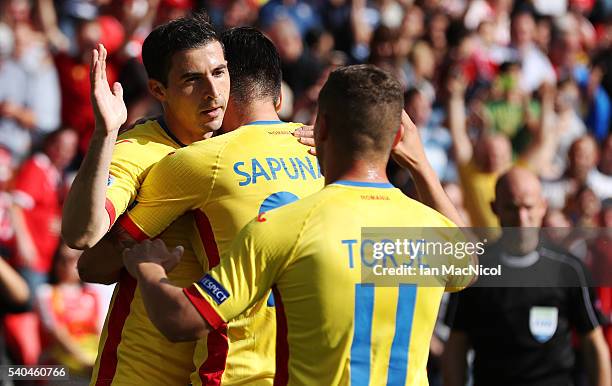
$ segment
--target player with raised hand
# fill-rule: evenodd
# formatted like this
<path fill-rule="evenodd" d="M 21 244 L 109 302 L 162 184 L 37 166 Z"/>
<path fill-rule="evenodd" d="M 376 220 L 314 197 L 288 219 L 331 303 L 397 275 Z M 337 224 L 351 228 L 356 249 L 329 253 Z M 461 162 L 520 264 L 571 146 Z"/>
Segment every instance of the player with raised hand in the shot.
<path fill-rule="evenodd" d="M 127 115 L 120 84 L 115 83 L 111 91 L 106 78 L 106 49 L 101 45 L 92 54 L 91 89 L 96 121 L 96 127 L 90 147 L 65 203 L 62 235 L 69 245 L 82 249 L 94 245 L 107 231 L 133 201 L 151 166 L 169 153 L 187 144 L 204 138 L 220 128 L 229 93 L 230 82 L 222 46 L 213 28 L 202 15 L 175 20 L 155 28 L 143 43 L 143 61 L 149 77 L 149 91 L 163 106 L 163 116 L 147 120 L 118 136 L 118 132 Z M 187 383 L 192 368 L 194 344 L 170 344 L 151 324 L 146 315 L 133 279 L 128 275 L 124 275 L 116 288 L 102 335 L 92 384 L 100 385 L 121 384 L 141 384 L 143 379 L 149 379 L 148 384 L 170 385 Z M 171 276 L 175 282 L 188 284 L 201 268 L 189 246 L 184 254 L 186 258 Z M 116 281 L 119 269 L 102 278 L 97 267 L 111 265 L 106 255 L 91 266 L 79 265 L 81 277 L 88 281 L 92 275 L 100 282 Z M 181 243 L 192 233 L 197 236 L 188 215 L 179 221 L 184 225 L 161 235 L 162 239 L 170 245 Z"/>
<path fill-rule="evenodd" d="M 391 156 L 399 166 L 406 169 L 410 172 L 417 190 L 419 201 L 443 214 L 459 226 L 464 226 L 464 222 L 456 209 L 446 194 L 433 168 L 427 159 L 418 129 L 405 111 L 402 111 L 400 131 L 398 135 L 399 137 L 391 152 Z M 312 147 L 308 150 L 311 154 L 316 155 L 316 151 L 314 135 L 314 127 L 309 126 L 305 126 L 296 130 L 294 134 L 302 144 Z"/>
<path fill-rule="evenodd" d="M 229 77 L 222 47 L 213 28 L 203 15 L 173 21 L 158 27 L 148 36 L 143 45 L 143 61 L 149 77 L 148 85 L 151 93 L 163 106 L 163 115 L 156 119 L 151 119 L 137 125 L 118 137 L 118 131 L 127 118 L 127 111 L 122 98 L 122 89 L 120 83 L 115 83 L 111 91 L 106 78 L 106 49 L 101 45 L 92 52 L 91 83 L 91 94 L 96 120 L 96 126 L 90 147 L 64 205 L 62 236 L 71 247 L 82 249 L 95 245 L 132 202 L 150 166 L 173 150 L 210 136 L 221 126 L 229 92 Z"/>
<path fill-rule="evenodd" d="M 360 252 L 348 253 L 346 241 L 355 241 L 358 251 L 363 227 L 455 227 L 451 221 L 432 209 L 406 197 L 389 183 L 385 170 L 390 152 L 398 136 L 403 99 L 400 85 L 391 75 L 371 65 L 345 67 L 333 72 L 321 92 L 315 131 L 317 156 L 325 179 L 326 187 L 317 193 L 254 219 L 240 233 L 216 267 L 186 290 L 168 283 L 163 265 L 180 257 L 180 249 L 168 251 L 162 242 L 146 242 L 124 253 L 124 263 L 129 272 L 138 279 L 148 313 L 154 323 L 165 335 L 174 340 L 197 339 L 224 329 L 246 311 L 265 300 L 272 288 L 277 306 L 277 335 L 275 384 L 364 384 L 421 385 L 427 382 L 426 365 L 430 340 L 444 288 L 463 288 L 471 282 L 472 276 L 451 276 L 439 287 L 423 287 L 412 284 L 400 284 L 395 287 L 378 288 L 362 281 Z"/>

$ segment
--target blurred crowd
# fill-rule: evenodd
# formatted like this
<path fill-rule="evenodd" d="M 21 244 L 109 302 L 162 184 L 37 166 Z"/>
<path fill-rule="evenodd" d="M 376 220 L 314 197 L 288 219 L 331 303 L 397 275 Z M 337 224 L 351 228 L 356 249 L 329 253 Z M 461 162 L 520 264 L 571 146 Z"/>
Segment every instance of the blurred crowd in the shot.
<path fill-rule="evenodd" d="M 109 51 L 108 80 L 121 82 L 128 111 L 127 129 L 140 117 L 158 115 L 161 109 L 148 93 L 147 78 L 140 57 L 143 40 L 155 25 L 204 9 L 219 30 L 245 25 L 257 26 L 276 44 L 283 62 L 282 119 L 313 124 L 318 93 L 330 71 L 341 65 L 370 62 L 393 73 L 405 87 L 405 109 L 418 127 L 429 160 L 467 224 L 477 227 L 497 228 L 497 219 L 491 209 L 496 178 L 513 165 L 525 166 L 540 177 L 548 204 L 544 226 L 576 229 L 612 226 L 612 138 L 610 134 L 612 82 L 612 0 L 128 0 L 0 0 L 0 252 L 31 288 L 28 302 L 2 294 L 0 315 L 20 309 L 28 312 L 4 316 L 4 333 L 13 363 L 66 363 L 77 373 L 87 374 L 93 363 L 100 322 L 108 302 L 104 291 L 80 283 L 75 265 L 79 254 L 60 243 L 61 203 L 93 133 L 94 117 L 90 100 L 89 66 L 91 50 L 101 41 Z M 612 263 L 609 240 L 588 240 L 569 231 L 559 240 L 586 262 L 598 253 Z M 411 196 L 415 192 L 409 175 L 390 163 L 388 172 L 393 183 Z M 0 290 L 10 292 L 10 282 L 15 285 L 16 276 L 0 276 Z M 443 338 L 431 345 L 434 356 L 442 352 Z M 612 301 L 608 293 L 603 298 L 609 318 Z"/>

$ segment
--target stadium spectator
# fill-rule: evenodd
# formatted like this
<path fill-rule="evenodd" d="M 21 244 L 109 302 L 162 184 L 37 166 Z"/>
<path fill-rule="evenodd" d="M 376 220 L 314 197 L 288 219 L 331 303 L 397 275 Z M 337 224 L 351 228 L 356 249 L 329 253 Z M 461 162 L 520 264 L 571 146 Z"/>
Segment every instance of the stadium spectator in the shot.
<path fill-rule="evenodd" d="M 544 167 L 542 173 L 542 178 L 554 179 L 562 175 L 567 166 L 569 148 L 574 141 L 586 133 L 586 127 L 579 115 L 580 105 L 580 92 L 576 83 L 570 78 L 558 82 L 555 103 L 555 121 L 554 125 L 556 134 L 556 150 L 552 159 L 549 167 Z"/>
<path fill-rule="evenodd" d="M 29 1 L 17 0 L 3 2 L 3 20 L 10 28 L 13 36 L 14 44 L 10 58 L 10 62 L 18 67 L 25 76 L 25 80 L 18 76 L 14 79 L 5 79 L 9 94 L 15 95 L 19 90 L 28 97 L 21 103 L 14 101 L 9 97 L 5 100 L 5 119 L 12 119 L 19 124 L 20 129 L 5 127 L 0 131 L 0 141 L 11 148 L 20 160 L 29 152 L 31 143 L 35 146 L 39 145 L 46 134 L 58 128 L 60 123 L 60 106 L 61 102 L 58 77 L 51 55 L 47 47 L 45 36 L 35 28 L 31 15 L 31 7 Z M 24 111 L 19 111 L 19 106 Z"/>
<path fill-rule="evenodd" d="M 453 142 L 452 147 L 454 158 L 457 165 L 460 183 L 464 193 L 465 206 L 470 216 L 472 226 L 486 228 L 498 227 L 498 221 L 491 208 L 491 204 L 495 196 L 494 186 L 498 176 L 510 168 L 513 162 L 511 144 L 508 138 L 502 134 L 489 134 L 486 130 L 480 132 L 474 144 L 468 134 L 466 124 L 464 98 L 465 86 L 461 80 L 451 79 L 449 83 L 449 89 L 451 93 L 449 104 L 449 126 Z M 552 108 L 550 93 L 546 93 L 547 102 L 546 107 L 543 111 L 533 139 L 529 145 L 520 155 L 515 163 L 539 171 L 542 166 L 543 160 L 550 158 L 551 146 L 555 136 L 550 125 L 551 120 Z"/>
<path fill-rule="evenodd" d="M 20 275 L 6 262 L 4 258 L 0 257 L 0 365 L 5 365 L 9 364 L 7 357 L 7 352 L 5 344 L 3 327 L 4 317 L 8 312 L 18 312 L 26 309 L 26 305 L 30 296 L 30 292 L 26 283 Z"/>
<path fill-rule="evenodd" d="M 563 208 L 570 204 L 568 198 L 574 197 L 582 186 L 586 186 L 593 190 L 600 200 L 612 196 L 612 186 L 610 176 L 602 174 L 597 168 L 599 157 L 599 148 L 597 143 L 593 137 L 589 135 L 584 135 L 573 142 L 569 149 L 568 156 L 569 160 L 567 168 L 564 174 L 557 180 L 548 180 L 543 182 L 543 192 L 549 204 L 553 208 Z"/>
<path fill-rule="evenodd" d="M 310 54 L 308 47 L 305 47 L 298 30 L 292 19 L 286 18 L 279 18 L 272 23 L 267 30 L 268 34 L 280 53 L 282 64 L 283 78 L 291 88 L 294 93 L 296 98 L 300 98 L 310 85 L 314 84 L 320 75 L 323 66 Z"/>
<path fill-rule="evenodd" d="M 590 245 L 591 258 L 590 267 L 595 283 L 599 285 L 598 291 L 601 303 L 601 309 L 604 316 L 604 322 L 602 326 L 609 350 L 612 356 L 612 272 L 609 267 L 612 266 L 612 250 L 610 246 L 612 242 L 612 199 L 608 198 L 602 202 L 602 209 L 600 214 L 601 222 L 597 236 Z"/>
<path fill-rule="evenodd" d="M 451 138 L 450 134 L 446 128 L 438 126 L 431 120 L 432 116 L 432 106 L 433 100 L 427 93 L 415 88 L 411 88 L 404 94 L 405 109 L 419 130 L 427 157 L 439 178 L 443 181 L 448 180 L 449 170 L 450 169 L 448 153 L 451 146 Z"/>
<path fill-rule="evenodd" d="M 570 336 L 574 328 L 579 334 L 591 385 L 606 386 L 612 382 L 609 355 L 597 314 L 595 294 L 589 287 L 585 268 L 577 259 L 566 252 L 542 246 L 537 234 L 546 210 L 546 205 L 537 176 L 525 169 L 513 168 L 497 180 L 494 207 L 503 229 L 502 237 L 495 243 L 488 246 L 480 260 L 494 266 L 501 263 L 505 279 L 516 277 L 520 280 L 505 283 L 490 277 L 481 277 L 486 283 L 477 288 L 471 288 L 457 295 L 455 312 L 449 317 L 452 329 L 446 348 L 445 386 L 463 386 L 466 378 L 466 357 L 469 347 L 473 348 L 475 353 L 473 368 L 474 386 L 491 385 L 509 386 L 544 385 L 572 385 L 572 371 L 576 364 Z"/>
<path fill-rule="evenodd" d="M 42 284 L 36 291 L 36 309 L 40 319 L 43 332 L 43 338 L 47 339 L 47 345 L 44 349 L 40 360 L 42 364 L 65 365 L 70 373 L 71 381 L 79 384 L 88 383 L 96 356 L 100 331 L 99 320 L 99 299 L 96 292 L 81 283 L 77 269 L 77 261 L 82 252 L 70 248 L 62 243 L 59 248 L 55 258 L 53 270 L 54 284 Z"/>
<path fill-rule="evenodd" d="M 77 41 L 77 52 L 73 55 L 61 53 L 56 56 L 55 61 L 59 74 L 62 97 L 62 122 L 76 131 L 79 137 L 79 151 L 82 156 L 86 153 L 94 128 L 94 114 L 92 104 L 89 98 L 90 92 L 89 69 L 89 63 L 92 49 L 96 48 L 101 38 L 101 28 L 97 20 L 91 21 L 80 21 L 77 25 L 76 35 Z M 107 74 L 110 84 L 113 84 L 117 77 L 114 65 L 110 61 L 106 67 Z"/>
<path fill-rule="evenodd" d="M 580 29 L 580 23 L 574 14 L 568 14 L 556 20 L 556 27 L 551 46 L 551 52 L 550 56 L 560 80 L 569 78 L 575 80 L 580 87 L 583 116 L 586 124 L 598 140 L 603 140 L 608 132 L 608 128 L 610 121 L 611 112 L 609 96 L 601 84 L 603 77 L 602 65 L 600 60 L 585 64 L 582 59 L 585 55 L 585 44 L 581 39 L 581 34 L 575 32 Z"/>
<path fill-rule="evenodd" d="M 469 215 L 466 210 L 464 204 L 464 199 L 463 192 L 458 184 L 453 182 L 444 182 L 443 185 L 444 190 L 453 205 L 457 210 L 466 227 L 470 227 L 470 219 Z"/>
<path fill-rule="evenodd" d="M 13 263 L 27 282 L 34 295 L 37 288 L 48 281 L 54 255 L 60 240 L 61 212 L 59 192 L 63 171 L 73 159 L 77 149 L 77 135 L 70 129 L 61 129 L 50 134 L 45 140 L 43 151 L 35 154 L 24 163 L 16 176 L 16 182 L 12 193 L 13 203 L 11 220 L 15 231 L 15 249 Z M 38 330 L 38 319 L 35 313 L 29 312 L 16 315 L 9 315 L 6 319 L 7 332 L 15 342 L 14 348 L 26 364 L 37 364 L 41 347 Z"/>
<path fill-rule="evenodd" d="M 400 61 L 396 60 L 402 66 L 407 87 L 406 88 L 414 87 L 419 89 L 424 96 L 429 99 L 431 105 L 435 100 L 437 95 L 432 82 L 436 73 L 436 59 L 435 54 L 430 44 L 424 41 L 417 41 L 411 48 L 408 62 L 404 64 Z M 396 55 L 401 56 L 401 52 Z"/>
<path fill-rule="evenodd" d="M 50 134 L 45 142 L 43 151 L 35 154 L 25 162 L 16 176 L 16 181 L 13 193 L 14 200 L 13 217 L 13 223 L 16 230 L 16 256 L 17 266 L 25 270 L 25 276 L 33 290 L 42 284 L 48 281 L 48 275 L 51 269 L 53 257 L 60 241 L 61 205 L 59 191 L 64 169 L 68 166 L 76 153 L 77 140 L 76 133 L 69 129 L 61 129 Z"/>
<path fill-rule="evenodd" d="M 520 88 L 521 71 L 518 63 L 505 62 L 500 67 L 500 71 L 493 81 L 491 89 L 491 100 L 486 102 L 484 111 L 485 115 L 485 127 L 495 133 L 502 133 L 515 143 L 519 142 L 517 137 L 521 134 L 520 130 L 525 127 L 529 130 L 538 124 L 539 112 L 540 107 L 539 103 L 532 101 L 529 94 L 523 92 Z M 514 145 L 515 150 L 519 144 Z"/>
<path fill-rule="evenodd" d="M 492 22 L 493 29 L 492 33 L 495 44 L 506 45 L 510 42 L 510 13 L 512 6 L 512 1 L 504 0 L 475 0 L 470 3 L 466 11 L 464 19 L 465 26 L 473 31 L 483 23 L 488 21 Z"/>
<path fill-rule="evenodd" d="M 321 23 L 319 14 L 315 12 L 312 3 L 304 0 L 300 0 L 289 2 L 278 0 L 270 0 L 263 5 L 259 11 L 259 21 L 261 28 L 265 30 L 279 18 L 290 18 L 297 28 L 302 38 L 304 38 L 307 32 L 313 29 L 319 28 Z M 226 27 L 230 28 L 238 25 L 230 25 L 226 23 Z"/>
<path fill-rule="evenodd" d="M 14 228 L 11 219 L 11 210 L 13 203 L 13 198 L 10 192 L 10 186 L 13 178 L 14 168 L 14 159 L 8 149 L 0 147 L 0 255 L 9 258 L 13 256 L 14 242 Z"/>
<path fill-rule="evenodd" d="M 512 35 L 511 42 L 511 48 L 505 61 L 519 61 L 521 64 L 521 74 L 520 87 L 525 92 L 532 92 L 539 88 L 543 83 L 555 84 L 557 79 L 549 59 L 542 53 L 534 42 L 535 26 L 535 21 L 533 15 L 528 11 L 524 10 L 520 10 L 512 16 L 512 22 L 511 31 Z"/>
<path fill-rule="evenodd" d="M 596 194 L 601 200 L 604 200 L 612 197 L 612 134 L 609 134 L 601 145 L 600 158 L 599 164 L 597 169 L 595 169 L 589 178 L 589 184 Z"/>

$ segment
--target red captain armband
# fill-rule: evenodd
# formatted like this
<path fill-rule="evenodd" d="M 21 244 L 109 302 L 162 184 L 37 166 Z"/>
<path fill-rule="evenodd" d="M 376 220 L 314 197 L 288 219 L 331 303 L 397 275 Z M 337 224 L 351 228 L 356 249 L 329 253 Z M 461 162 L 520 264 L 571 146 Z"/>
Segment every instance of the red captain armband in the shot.
<path fill-rule="evenodd" d="M 266 217 L 265 219 L 264 216 L 266 213 L 267 212 L 262 212 L 258 214 L 257 218 L 257 222 L 264 222 L 266 221 Z"/>

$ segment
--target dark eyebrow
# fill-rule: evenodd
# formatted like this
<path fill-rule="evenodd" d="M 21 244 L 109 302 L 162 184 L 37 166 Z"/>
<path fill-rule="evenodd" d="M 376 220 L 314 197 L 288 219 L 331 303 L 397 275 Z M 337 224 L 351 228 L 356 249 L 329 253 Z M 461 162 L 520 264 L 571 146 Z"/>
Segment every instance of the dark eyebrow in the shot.
<path fill-rule="evenodd" d="M 202 73 L 200 72 L 187 72 L 181 75 L 181 79 L 185 79 L 195 77 L 201 77 L 202 75 Z"/>
<path fill-rule="evenodd" d="M 203 76 L 203 73 L 201 72 L 187 72 L 183 74 L 182 74 L 180 78 L 181 79 L 185 79 L 193 77 L 199 77 Z M 224 63 L 219 65 L 212 70 L 213 72 L 219 70 L 223 70 L 227 69 L 227 65 Z"/>

